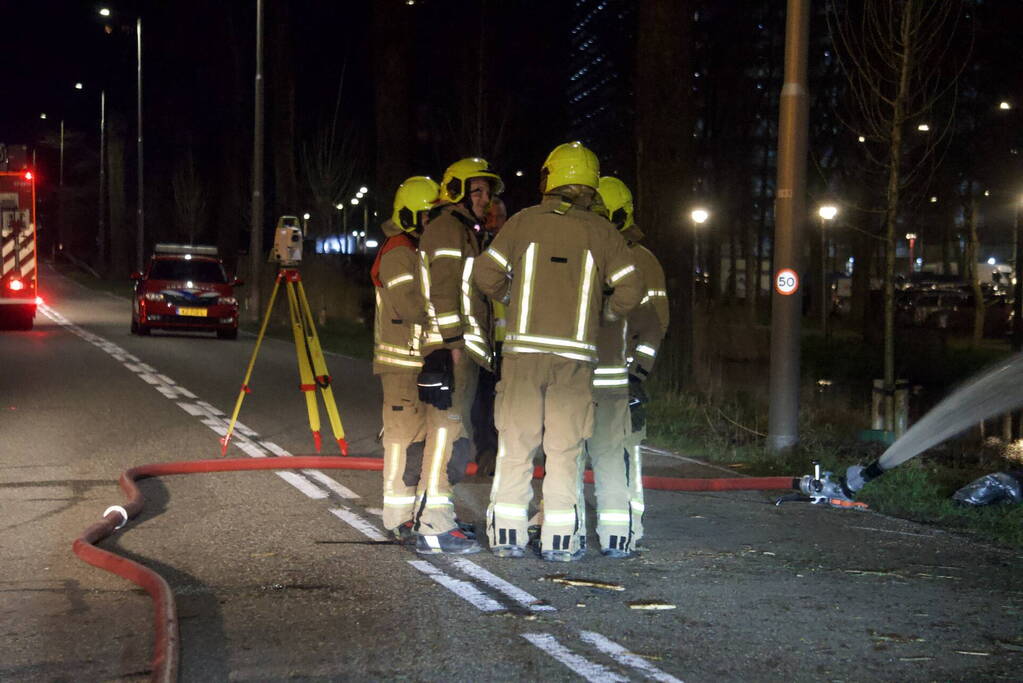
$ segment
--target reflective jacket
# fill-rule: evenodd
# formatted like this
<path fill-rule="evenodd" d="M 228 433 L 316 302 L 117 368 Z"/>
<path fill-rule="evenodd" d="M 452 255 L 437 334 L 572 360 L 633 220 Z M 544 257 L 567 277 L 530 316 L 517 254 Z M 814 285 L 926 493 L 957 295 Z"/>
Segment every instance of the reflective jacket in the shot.
<path fill-rule="evenodd" d="M 644 236 L 637 226 L 632 226 L 623 233 L 644 284 L 644 295 L 639 305 L 629 313 L 627 320 L 601 326 L 598 336 L 598 365 L 594 374 L 593 389 L 607 395 L 625 395 L 628 391 L 628 374 L 636 374 L 642 379 L 651 371 L 660 345 L 668 326 L 668 309 L 665 279 L 663 271 L 655 255 L 637 242 Z"/>
<path fill-rule="evenodd" d="M 644 378 L 652 370 L 658 351 L 669 326 L 669 305 L 667 296 L 665 275 L 662 267 L 655 255 L 649 249 L 638 243 L 644 235 L 637 226 L 632 226 L 622 234 L 629 242 L 637 267 L 640 271 L 646 287 L 646 293 L 639 306 L 630 313 L 628 324 L 629 331 L 626 354 L 630 361 L 630 372 Z"/>
<path fill-rule="evenodd" d="M 460 205 L 446 204 L 434 209 L 420 240 L 421 281 L 423 296 L 427 303 L 429 323 L 423 348 L 424 355 L 439 348 L 464 348 L 477 363 L 489 370 L 491 366 L 490 319 L 490 305 L 472 281 L 473 266 L 481 252 L 480 229 L 469 211 Z"/>
<path fill-rule="evenodd" d="M 604 314 L 609 321 L 622 318 L 639 303 L 644 293 L 643 284 L 624 240 L 611 223 L 588 210 L 548 194 L 541 204 L 521 211 L 509 219 L 475 267 L 474 281 L 487 296 L 507 303 L 507 328 L 503 354 L 545 353 L 594 364 L 597 360 L 597 333 L 602 314 L 602 289 L 615 289 L 605 303 Z"/>
<path fill-rule="evenodd" d="M 405 233 L 390 220 L 381 227 L 387 239 L 381 246 L 371 272 L 375 289 L 376 307 L 374 326 L 374 349 L 373 370 L 375 374 L 402 372 L 418 373 L 423 365 L 419 339 L 427 322 L 426 305 L 420 286 L 420 264 L 414 239 Z"/>

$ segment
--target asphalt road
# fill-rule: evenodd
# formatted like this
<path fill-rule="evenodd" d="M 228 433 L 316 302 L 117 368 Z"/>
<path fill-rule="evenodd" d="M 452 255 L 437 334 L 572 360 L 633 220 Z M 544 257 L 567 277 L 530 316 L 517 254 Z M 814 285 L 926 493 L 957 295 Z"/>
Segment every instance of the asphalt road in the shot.
<path fill-rule="evenodd" d="M 1023 556 L 871 512 L 839 511 L 795 503 L 776 507 L 770 493 L 647 493 L 647 552 L 631 561 L 610 561 L 594 553 L 571 565 L 494 558 L 487 553 L 461 558 L 422 558 L 382 539 L 380 473 L 332 470 L 283 477 L 273 472 L 206 474 L 144 480 L 146 509 L 103 545 L 160 571 L 176 594 L 181 625 L 181 680 L 689 680 L 1018 680 L 1023 659 Z M 70 543 L 123 497 L 115 483 L 121 471 L 139 464 L 217 458 L 219 430 L 233 405 L 254 340 L 222 341 L 210 336 L 160 334 L 144 339 L 129 335 L 129 303 L 44 272 L 45 309 L 32 332 L 0 332 L 0 680 L 135 680 L 148 678 L 153 618 L 149 598 L 132 584 L 78 561 Z M 262 348 L 240 419 L 251 433 L 247 454 L 233 444 L 232 457 L 306 455 L 313 452 L 291 344 L 268 339 Z M 353 455 L 378 456 L 379 387 L 366 362 L 327 355 Z M 489 478 L 472 478 L 457 488 L 459 515 L 478 523 L 488 495 Z M 650 455 L 648 472 L 681 476 L 723 476 L 679 457 Z M 558 575 L 619 585 L 622 591 L 554 582 Z M 629 607 L 638 601 L 671 604 L 675 609 L 649 611 Z"/>

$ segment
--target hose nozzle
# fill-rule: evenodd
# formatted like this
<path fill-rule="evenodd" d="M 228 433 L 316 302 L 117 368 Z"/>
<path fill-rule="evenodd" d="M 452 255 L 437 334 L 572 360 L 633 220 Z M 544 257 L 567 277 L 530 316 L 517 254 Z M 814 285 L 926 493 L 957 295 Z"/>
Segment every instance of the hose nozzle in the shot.
<path fill-rule="evenodd" d="M 867 508 L 865 504 L 853 500 L 853 492 L 846 484 L 846 477 L 833 479 L 833 473 L 826 471 L 822 472 L 818 462 L 814 460 L 814 475 L 804 475 L 798 482 L 798 490 L 805 496 L 809 498 L 811 503 L 846 508 Z"/>

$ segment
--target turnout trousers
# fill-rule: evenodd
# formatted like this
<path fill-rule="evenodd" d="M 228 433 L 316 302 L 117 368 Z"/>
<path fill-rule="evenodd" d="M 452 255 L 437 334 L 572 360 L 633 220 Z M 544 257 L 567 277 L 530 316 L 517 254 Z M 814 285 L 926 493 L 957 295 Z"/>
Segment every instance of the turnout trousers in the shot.
<path fill-rule="evenodd" d="M 602 549 L 633 550 L 635 541 L 642 535 L 642 517 L 643 511 L 642 482 L 639 464 L 639 441 L 632 447 L 632 429 L 627 393 L 594 389 L 595 412 L 593 433 L 586 443 L 586 450 L 593 472 L 597 511 L 597 532 Z"/>
<path fill-rule="evenodd" d="M 424 403 L 426 439 L 421 474 L 416 492 L 414 520 L 416 533 L 434 535 L 444 533 L 456 527 L 452 491 L 453 485 L 462 479 L 471 455 L 470 443 L 472 434 L 471 411 L 478 380 L 478 367 L 464 350 L 454 368 L 454 386 L 452 392 L 452 406 L 445 411 Z"/>
<path fill-rule="evenodd" d="M 383 393 L 383 408 L 382 413 L 384 458 L 383 481 L 383 524 L 386 529 L 392 529 L 413 518 L 413 511 L 416 498 L 416 483 L 414 479 L 409 483 L 406 476 L 406 454 L 410 445 L 424 440 L 426 436 L 426 408 L 418 399 L 417 374 L 405 372 L 393 372 L 380 375 Z"/>
<path fill-rule="evenodd" d="M 593 408 L 591 388 L 593 369 L 590 364 L 549 354 L 514 354 L 503 357 L 502 377 L 496 388 L 495 421 L 499 435 L 495 476 L 487 513 L 488 536 L 491 546 L 513 545 L 523 547 L 527 545 L 528 508 L 532 498 L 533 457 L 542 445 L 546 458 L 546 473 L 542 487 L 544 512 L 541 539 L 541 549 L 574 551 L 579 548 L 580 529 L 585 529 L 584 501 L 579 495 L 584 441 L 591 435 L 593 424 Z"/>

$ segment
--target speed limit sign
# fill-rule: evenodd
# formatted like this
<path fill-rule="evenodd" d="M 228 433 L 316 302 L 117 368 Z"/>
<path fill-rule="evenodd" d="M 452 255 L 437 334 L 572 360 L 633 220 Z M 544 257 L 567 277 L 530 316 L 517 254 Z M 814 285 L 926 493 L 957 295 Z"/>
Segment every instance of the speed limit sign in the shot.
<path fill-rule="evenodd" d="M 775 288 L 778 293 L 786 296 L 791 295 L 797 291 L 799 286 L 799 278 L 797 274 L 794 270 L 786 268 L 778 271 L 775 278 Z"/>

